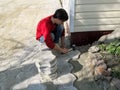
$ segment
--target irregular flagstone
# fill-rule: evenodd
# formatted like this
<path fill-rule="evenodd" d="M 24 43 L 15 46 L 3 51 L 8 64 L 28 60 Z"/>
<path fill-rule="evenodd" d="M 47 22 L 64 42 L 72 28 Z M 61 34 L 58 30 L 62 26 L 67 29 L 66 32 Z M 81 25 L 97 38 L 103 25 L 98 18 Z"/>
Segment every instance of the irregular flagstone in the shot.
<path fill-rule="evenodd" d="M 73 69 L 72 65 L 67 62 L 71 59 L 68 57 L 68 55 L 64 55 L 64 56 L 63 55 L 60 55 L 60 57 L 57 59 L 58 74 L 62 75 L 62 74 L 65 74 L 71 72 L 72 69 Z M 66 57 L 65 57 L 66 56 Z"/>
<path fill-rule="evenodd" d="M 70 59 L 71 58 L 73 60 L 77 60 L 79 57 L 81 53 L 79 52 L 81 51 L 76 50 L 68 53 Z"/>
<path fill-rule="evenodd" d="M 0 82 L 1 82 L 6 79 L 6 77 L 5 73 L 0 72 Z"/>
<path fill-rule="evenodd" d="M 9 67 L 10 69 L 10 63 L 6 63 L 6 65 L 1 65 L 0 68 L 0 72 L 7 70 Z M 5 64 L 5 63 L 4 62 L 4 64 Z"/>
<path fill-rule="evenodd" d="M 63 75 L 59 77 L 55 80 L 54 81 L 53 80 L 54 84 L 59 85 L 63 85 L 63 87 L 65 87 L 72 86 L 74 81 L 76 80 L 75 76 L 73 74 L 69 73 L 64 75 Z"/>
<path fill-rule="evenodd" d="M 80 52 L 78 51 L 72 51 L 66 54 L 61 55 L 58 57 L 56 58 L 58 58 L 57 61 L 58 65 L 57 63 L 58 67 L 58 73 L 59 77 L 58 78 L 54 80 L 54 83 L 59 85 L 59 86 L 58 90 L 69 90 L 67 89 L 72 90 L 77 90 L 73 85 L 73 84 L 76 79 L 76 77 L 72 74 L 70 73 L 73 68 L 73 66 L 67 62 L 72 59 L 72 57 L 76 56 L 75 57 L 78 58 L 77 56 L 79 56 Z"/>
<path fill-rule="evenodd" d="M 76 56 L 79 56 L 80 52 L 76 50 L 77 51 L 72 51 L 66 54 L 61 54 L 57 55 L 55 59 L 57 61 L 56 65 L 57 63 L 57 72 L 52 74 L 51 73 L 52 77 L 56 77 L 55 76 L 53 76 L 57 74 L 57 78 L 55 80 L 54 78 L 52 79 L 49 74 L 49 78 L 50 77 L 49 79 L 44 73 L 44 76 L 40 74 L 41 78 L 42 77 L 41 81 L 44 83 L 51 82 L 53 82 L 53 84 L 49 84 L 50 85 L 48 86 L 53 85 L 53 88 L 58 88 L 54 90 L 69 90 L 67 89 L 72 90 L 77 90 L 73 85 L 73 84 L 76 79 L 76 77 L 72 74 L 70 73 L 73 68 L 73 67 L 70 63 L 69 65 L 69 60 L 73 59 L 71 58 L 75 56 L 77 59 L 78 57 Z M 52 67 L 48 66 L 48 69 L 52 69 L 50 68 Z M 43 62 L 41 61 L 40 63 L 44 63 L 44 60 Z M 49 55 L 51 54 L 49 51 Z M 46 65 L 48 62 L 47 60 Z M 50 59 L 49 56 L 48 59 Z M 37 66 L 40 67 L 40 65 Z M 42 51 L 45 52 L 47 51 Z M 45 67 L 46 68 L 47 70 L 47 67 Z M 47 85 L 48 85 L 48 84 L 44 84 Z M 55 68 L 54 66 L 53 68 Z M 43 65 L 44 67 L 44 64 Z"/>
<path fill-rule="evenodd" d="M 41 76 L 38 75 L 34 77 L 29 80 L 29 84 L 26 90 L 46 90 L 47 87 L 43 84 L 41 83 L 40 79 L 37 79 Z"/>
<path fill-rule="evenodd" d="M 19 79 L 20 82 L 12 87 L 12 90 L 33 90 L 31 89 L 35 90 L 37 89 L 40 88 L 40 90 L 47 90 L 45 89 L 46 87 L 41 83 L 39 74 L 36 75 L 32 77 L 27 79 L 28 80 L 20 81 Z M 17 80 L 18 78 L 21 79 L 19 78 L 23 76 L 21 76 L 17 76 Z M 28 74 L 29 74 L 29 73 L 28 72 Z M 35 89 L 35 88 L 36 88 L 36 89 Z"/>
<path fill-rule="evenodd" d="M 76 88 L 72 86 L 67 87 L 63 87 L 59 86 L 61 87 L 57 90 L 78 90 Z"/>
<path fill-rule="evenodd" d="M 120 89 L 120 80 L 116 78 L 113 78 L 111 82 L 112 85 L 116 87 L 117 87 L 118 90 Z"/>
<path fill-rule="evenodd" d="M 26 90 L 46 90 L 44 86 L 45 85 L 37 84 L 30 84 Z"/>
<path fill-rule="evenodd" d="M 39 42 L 35 40 L 35 29 L 36 25 L 40 19 L 41 18 L 45 16 L 54 12 L 56 8 L 57 8 L 61 7 L 59 1 L 55 0 L 51 1 L 52 0 L 38 0 L 34 1 L 30 0 L 29 1 L 19 0 L 14 0 L 16 1 L 11 0 L 7 0 L 2 2 L 0 7 L 2 10 L 0 13 L 2 15 L 1 19 L 1 23 L 2 25 L 0 27 L 2 29 L 0 34 L 1 36 L 0 44 L 1 48 L 0 57 L 0 90 L 31 90 L 38 89 L 43 90 L 49 89 L 50 84 L 45 84 L 53 81 L 49 81 L 49 80 L 45 82 L 43 78 L 39 75 L 34 64 L 35 62 L 40 61 L 42 62 L 44 59 L 46 62 L 50 62 L 51 64 L 53 63 L 48 60 L 46 60 L 46 57 L 50 57 L 48 59 L 53 59 L 51 58 L 55 56 L 50 56 L 48 48 L 42 49 L 41 51 L 41 48 L 45 46 L 44 44 L 40 44 Z M 57 74 L 59 74 L 58 77 L 62 77 L 61 76 L 71 72 L 72 67 L 68 62 L 71 58 L 75 56 L 74 51 L 74 55 L 70 55 L 68 54 L 63 56 L 63 57 L 66 56 L 67 57 L 61 59 L 65 60 L 65 63 L 66 64 L 63 64 L 64 62 L 64 61 L 60 63 L 61 65 L 59 69 L 57 69 L 62 71 Z M 72 86 L 66 87 L 62 90 L 73 88 L 72 90 L 76 89 Z M 56 85 L 53 84 L 53 88 L 52 86 L 51 89 L 52 90 L 56 89 Z M 53 6 L 54 7 L 51 7 L 51 3 L 55 2 Z M 62 69 L 62 64 L 65 65 L 68 65 L 63 67 Z M 49 11 L 48 8 L 49 6 L 47 5 L 50 5 Z M 62 56 L 60 55 L 61 56 L 57 58 L 59 58 Z M 66 69 L 64 72 L 65 67 Z M 40 2 L 42 3 L 37 3 Z M 4 24 L 3 22 L 4 20 Z"/>
<path fill-rule="evenodd" d="M 14 90 L 18 90 L 23 89 L 23 90 L 28 87 L 28 80 L 26 80 L 22 82 L 13 86 L 11 89 Z"/>

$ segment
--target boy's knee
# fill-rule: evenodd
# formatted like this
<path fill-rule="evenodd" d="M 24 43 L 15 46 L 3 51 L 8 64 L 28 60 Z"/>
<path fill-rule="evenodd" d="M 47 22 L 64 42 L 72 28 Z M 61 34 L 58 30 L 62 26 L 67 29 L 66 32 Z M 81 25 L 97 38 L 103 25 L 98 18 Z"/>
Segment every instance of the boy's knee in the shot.
<path fill-rule="evenodd" d="M 51 35 L 52 40 L 56 39 L 55 38 L 55 36 L 52 32 Z"/>

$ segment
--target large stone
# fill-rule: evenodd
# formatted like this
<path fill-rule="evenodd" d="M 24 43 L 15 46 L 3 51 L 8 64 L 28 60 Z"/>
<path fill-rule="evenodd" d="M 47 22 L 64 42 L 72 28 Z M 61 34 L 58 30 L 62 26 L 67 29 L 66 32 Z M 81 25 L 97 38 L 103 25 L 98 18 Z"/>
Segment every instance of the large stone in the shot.
<path fill-rule="evenodd" d="M 105 76 L 109 76 L 110 74 L 111 73 L 104 68 L 107 66 L 103 66 L 101 65 L 96 67 L 95 68 L 95 76 L 104 75 Z"/>
<path fill-rule="evenodd" d="M 91 47 L 90 47 L 88 51 L 94 53 L 98 52 L 100 50 L 97 46 L 93 46 Z"/>
<path fill-rule="evenodd" d="M 76 78 L 73 74 L 69 73 L 65 75 L 63 75 L 57 78 L 54 82 L 55 85 L 63 85 L 63 87 L 65 87 L 72 86 L 74 82 L 76 79 Z"/>
<path fill-rule="evenodd" d="M 42 84 L 39 80 L 35 80 L 35 78 L 31 83 L 31 85 L 30 83 L 26 90 L 46 90 L 46 86 Z"/>
<path fill-rule="evenodd" d="M 29 85 L 27 89 L 25 90 L 47 90 L 40 84 L 34 84 L 36 85 L 32 84 L 34 85 Z"/>
<path fill-rule="evenodd" d="M 113 78 L 111 82 L 111 84 L 117 88 L 119 90 L 120 90 L 120 80 L 116 78 Z"/>
<path fill-rule="evenodd" d="M 99 60 L 98 62 L 97 60 L 96 66 L 101 66 L 105 69 L 107 69 L 107 66 L 104 62 L 104 60 Z"/>
<path fill-rule="evenodd" d="M 107 35 L 102 36 L 98 41 L 101 42 L 110 42 L 115 40 L 113 39 L 120 39 L 120 26 L 118 27 L 111 33 Z"/>

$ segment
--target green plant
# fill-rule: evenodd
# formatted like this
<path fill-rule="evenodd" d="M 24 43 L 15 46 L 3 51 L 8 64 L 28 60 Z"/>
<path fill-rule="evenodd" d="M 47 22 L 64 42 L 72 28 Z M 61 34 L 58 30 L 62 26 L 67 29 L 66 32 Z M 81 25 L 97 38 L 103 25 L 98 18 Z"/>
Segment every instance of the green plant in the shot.
<path fill-rule="evenodd" d="M 103 44 L 99 45 L 99 47 L 101 51 L 105 51 L 111 54 L 118 55 L 120 55 L 120 41 L 119 40 L 115 40 L 115 41 L 108 44 Z"/>
<path fill-rule="evenodd" d="M 115 53 L 116 55 L 120 55 L 120 47 L 119 45 L 116 49 Z"/>
<path fill-rule="evenodd" d="M 106 46 L 106 50 L 108 53 L 115 54 L 116 46 L 114 46 L 110 44 Z"/>
<path fill-rule="evenodd" d="M 106 47 L 106 44 L 103 44 L 99 45 L 100 50 L 105 51 Z"/>
<path fill-rule="evenodd" d="M 102 53 L 105 60 L 107 60 L 107 64 L 112 65 L 113 64 L 114 65 L 116 63 L 118 65 L 112 66 L 111 67 L 112 71 L 111 76 L 117 78 L 119 78 L 120 80 L 120 40 L 116 40 L 108 44 L 100 44 L 99 47 L 101 51 L 101 53 Z M 102 52 L 106 51 L 105 52 L 105 53 Z"/>

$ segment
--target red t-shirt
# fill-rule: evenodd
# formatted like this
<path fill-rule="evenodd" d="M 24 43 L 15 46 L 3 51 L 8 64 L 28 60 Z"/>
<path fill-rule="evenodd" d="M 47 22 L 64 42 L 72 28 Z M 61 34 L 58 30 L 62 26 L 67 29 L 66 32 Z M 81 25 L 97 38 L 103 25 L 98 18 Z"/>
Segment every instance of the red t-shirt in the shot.
<path fill-rule="evenodd" d="M 51 19 L 52 15 L 50 16 L 49 16 L 43 19 L 38 23 L 36 35 L 36 39 L 39 40 L 41 36 L 44 36 L 44 39 L 47 46 L 52 49 L 56 46 L 55 45 L 53 41 L 51 36 L 51 32 L 56 28 L 56 25 L 52 23 Z"/>

